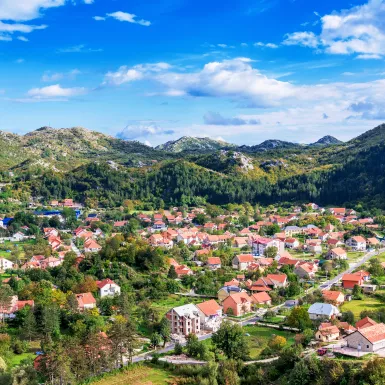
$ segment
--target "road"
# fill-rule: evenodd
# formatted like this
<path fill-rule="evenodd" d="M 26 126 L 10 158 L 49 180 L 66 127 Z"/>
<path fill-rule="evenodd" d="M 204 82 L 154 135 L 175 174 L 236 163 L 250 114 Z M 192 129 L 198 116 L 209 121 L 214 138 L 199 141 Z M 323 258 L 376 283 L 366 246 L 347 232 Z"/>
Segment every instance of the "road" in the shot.
<path fill-rule="evenodd" d="M 357 262 L 353 264 L 346 270 L 335 277 L 322 283 L 319 288 L 323 290 L 328 289 L 334 284 L 340 280 L 344 274 L 349 274 L 354 270 L 358 268 L 367 262 L 370 258 L 383 252 L 385 252 L 385 248 L 375 251 L 371 251 L 366 254 Z M 170 352 L 174 349 L 175 345 L 174 342 L 168 346 L 160 349 L 155 352 L 159 354 Z M 258 316 L 252 318 L 245 321 L 238 323 L 242 326 L 251 324 L 255 324 L 255 322 L 260 320 L 260 317 L 256 317 Z M 137 356 L 133 358 L 133 362 L 138 362 L 145 361 L 152 353 L 148 353 L 143 355 Z M 213 333 L 209 333 L 199 337 L 197 338 L 201 341 L 211 338 Z M 284 306 L 284 304 L 280 304 L 270 309 L 270 310 L 275 311 Z M 307 291 L 304 296 L 314 290 L 316 289 L 314 288 Z M 184 342 L 180 345 L 185 346 L 187 342 Z"/>
<path fill-rule="evenodd" d="M 348 274 L 350 273 L 364 264 L 371 258 L 374 256 L 379 254 L 385 251 L 385 248 L 381 249 L 377 250 L 379 251 L 371 251 L 366 254 L 357 262 L 353 264 L 345 271 L 341 273 L 335 277 L 321 284 L 320 287 L 322 290 L 326 289 L 330 289 L 331 286 L 336 283 L 341 279 L 344 274 Z"/>

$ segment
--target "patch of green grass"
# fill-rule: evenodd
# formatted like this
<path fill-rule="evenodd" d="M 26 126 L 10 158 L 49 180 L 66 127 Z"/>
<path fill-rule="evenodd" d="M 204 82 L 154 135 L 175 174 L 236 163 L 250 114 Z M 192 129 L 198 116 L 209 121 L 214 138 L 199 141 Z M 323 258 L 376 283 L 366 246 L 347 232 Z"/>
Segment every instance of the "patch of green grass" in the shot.
<path fill-rule="evenodd" d="M 30 352 L 26 352 L 26 353 L 12 355 L 11 359 L 8 361 L 8 365 L 11 367 L 18 366 L 24 360 L 29 359 L 33 360 L 36 356 L 34 353 Z"/>
<path fill-rule="evenodd" d="M 378 299 L 373 296 L 364 296 L 362 300 L 353 300 L 349 302 L 345 302 L 341 307 L 340 310 L 343 312 L 348 311 L 352 311 L 355 317 L 356 321 L 360 319 L 360 313 L 365 310 L 375 310 L 381 307 L 385 307 L 385 304 L 383 303 Z"/>
<path fill-rule="evenodd" d="M 153 366 L 147 365 L 136 365 L 127 369 L 117 374 L 112 375 L 106 374 L 104 379 L 97 380 L 91 383 L 95 385 L 162 385 L 171 384 L 174 377 L 170 372 L 164 369 L 157 368 Z"/>
<path fill-rule="evenodd" d="M 362 258 L 365 253 L 363 252 L 347 252 L 348 261 L 356 261 Z"/>
<path fill-rule="evenodd" d="M 250 325 L 243 328 L 246 333 L 250 334 L 250 337 L 245 337 L 249 340 L 250 356 L 251 359 L 258 359 L 262 351 L 267 347 L 269 342 L 273 335 L 285 337 L 289 346 L 294 344 L 295 340 L 294 341 L 295 334 L 288 331 L 281 330 L 259 326 L 254 325 Z"/>

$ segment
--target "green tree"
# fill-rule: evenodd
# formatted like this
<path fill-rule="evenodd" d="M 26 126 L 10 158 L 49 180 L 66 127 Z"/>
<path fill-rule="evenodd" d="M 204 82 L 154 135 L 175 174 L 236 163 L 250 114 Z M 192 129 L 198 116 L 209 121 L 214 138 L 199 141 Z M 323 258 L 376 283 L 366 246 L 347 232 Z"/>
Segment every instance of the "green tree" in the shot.
<path fill-rule="evenodd" d="M 11 305 L 13 293 L 12 289 L 7 285 L 2 285 L 4 286 L 0 286 L 0 323 L 4 323 L 4 316 L 5 312 L 2 310 L 8 310 Z"/>
<path fill-rule="evenodd" d="M 295 307 L 287 317 L 286 321 L 289 327 L 297 328 L 302 331 L 303 330 L 308 328 L 312 328 L 313 325 L 311 321 L 307 310 L 303 307 Z"/>
<path fill-rule="evenodd" d="M 32 308 L 29 307 L 28 312 L 25 317 L 22 326 L 22 333 L 24 337 L 25 338 L 30 340 L 30 341 L 36 336 L 37 330 L 37 325 L 35 316 Z"/>
<path fill-rule="evenodd" d="M 247 342 L 242 329 L 239 325 L 224 321 L 221 325 L 217 332 L 213 334 L 212 339 L 213 344 L 219 349 L 223 351 L 227 358 L 232 359 L 243 359 L 248 356 L 249 351 Z"/>

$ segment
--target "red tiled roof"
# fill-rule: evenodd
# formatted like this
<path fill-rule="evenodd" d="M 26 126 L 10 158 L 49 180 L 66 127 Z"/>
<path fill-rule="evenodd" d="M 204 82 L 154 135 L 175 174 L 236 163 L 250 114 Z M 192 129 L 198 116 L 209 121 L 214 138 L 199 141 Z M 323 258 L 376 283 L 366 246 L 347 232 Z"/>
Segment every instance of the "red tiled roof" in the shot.
<path fill-rule="evenodd" d="M 254 301 L 252 302 L 259 303 L 264 303 L 272 300 L 271 299 L 271 298 L 267 292 L 260 292 L 255 294 L 254 293 L 251 297 Z"/>
<path fill-rule="evenodd" d="M 369 317 L 365 317 L 357 322 L 355 326 L 356 326 L 357 329 L 363 329 L 377 324 L 378 323 Z"/>
<path fill-rule="evenodd" d="M 221 309 L 221 308 L 216 301 L 212 299 L 198 304 L 196 306 L 207 316 L 216 315 L 218 311 L 222 310 Z"/>
<path fill-rule="evenodd" d="M 237 256 L 239 262 L 243 263 L 246 262 L 254 262 L 254 258 L 252 254 L 241 254 Z"/>

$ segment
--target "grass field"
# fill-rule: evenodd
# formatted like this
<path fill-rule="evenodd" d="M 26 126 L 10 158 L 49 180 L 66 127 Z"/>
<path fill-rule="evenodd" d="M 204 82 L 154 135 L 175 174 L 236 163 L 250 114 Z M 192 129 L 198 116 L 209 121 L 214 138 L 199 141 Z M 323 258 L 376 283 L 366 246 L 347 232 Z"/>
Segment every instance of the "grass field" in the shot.
<path fill-rule="evenodd" d="M 385 307 L 385 304 L 384 304 L 376 298 L 374 297 L 370 297 L 366 296 L 361 300 L 353 300 L 349 302 L 345 302 L 341 307 L 340 309 L 342 312 L 347 311 L 352 311 L 355 317 L 356 321 L 360 319 L 360 313 L 364 310 L 375 310 L 381 307 Z"/>
<path fill-rule="evenodd" d="M 102 379 L 91 383 L 94 385 L 162 385 L 171 384 L 173 378 L 172 374 L 163 369 L 156 368 L 147 366 L 136 366 L 123 372 L 110 376 L 108 375 Z"/>
<path fill-rule="evenodd" d="M 250 355 L 251 359 L 258 359 L 261 353 L 267 346 L 269 341 L 273 335 L 277 335 L 286 338 L 288 346 L 294 344 L 294 338 L 295 334 L 287 331 L 280 330 L 259 326 L 250 325 L 243 328 L 246 334 L 247 333 L 251 335 L 245 338 L 249 341 Z"/>
<path fill-rule="evenodd" d="M 365 253 L 361 252 L 347 252 L 348 261 L 357 261 L 357 260 L 362 258 Z"/>

